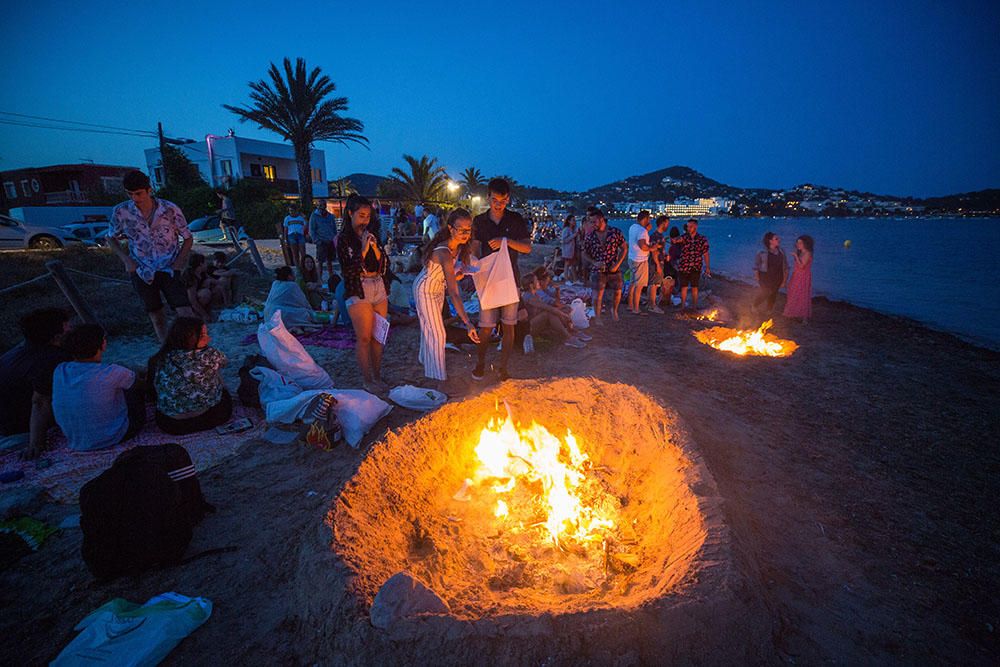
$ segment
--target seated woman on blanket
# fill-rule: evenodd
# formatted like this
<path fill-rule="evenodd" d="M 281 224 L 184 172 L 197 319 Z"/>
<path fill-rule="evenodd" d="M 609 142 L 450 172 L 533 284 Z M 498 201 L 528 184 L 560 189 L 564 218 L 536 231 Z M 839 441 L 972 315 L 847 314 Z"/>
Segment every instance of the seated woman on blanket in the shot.
<path fill-rule="evenodd" d="M 178 317 L 174 322 L 161 349 L 149 360 L 147 376 L 156 405 L 155 419 L 159 428 L 167 434 L 182 435 L 215 428 L 228 422 L 232 414 L 232 400 L 221 379 L 221 369 L 229 363 L 225 354 L 209 345 L 210 339 L 205 323 L 200 318 Z"/>
<path fill-rule="evenodd" d="M 297 277 L 296 282 L 305 295 L 313 310 L 321 310 L 322 301 L 329 299 L 329 295 L 324 288 L 320 273 L 315 260 L 311 255 L 305 254 L 297 268 Z"/>
<path fill-rule="evenodd" d="M 585 340 L 590 336 L 573 331 L 570 316 L 555 306 L 545 303 L 540 296 L 541 288 L 537 276 L 533 273 L 529 273 L 522 278 L 522 299 L 527 307 L 531 334 L 525 338 L 523 345 L 524 351 L 530 353 L 534 348 L 533 336 L 541 335 L 551 338 L 570 347 L 581 348 L 586 346 Z"/>
<path fill-rule="evenodd" d="M 205 256 L 199 253 L 192 252 L 189 257 L 187 268 L 182 273 L 181 280 L 187 290 L 187 295 L 193 311 L 199 317 L 207 321 L 211 319 L 211 312 L 213 304 L 225 304 L 221 283 L 211 276 Z"/>
<path fill-rule="evenodd" d="M 306 296 L 295 280 L 291 267 L 283 266 L 275 270 L 275 278 L 264 305 L 264 320 L 268 322 L 276 310 L 280 310 L 282 321 L 288 329 L 299 328 L 318 327 L 322 326 L 321 321 L 329 319 L 325 313 L 316 313 L 313 309 Z"/>
<path fill-rule="evenodd" d="M 70 331 L 63 340 L 63 348 L 74 360 L 61 363 L 56 367 L 52 380 L 52 407 L 56 422 L 67 438 L 69 448 L 78 451 L 92 451 L 112 447 L 133 437 L 145 423 L 144 383 L 134 371 L 119 365 L 102 363 L 102 357 L 108 343 L 103 328 L 96 324 L 80 324 Z"/>

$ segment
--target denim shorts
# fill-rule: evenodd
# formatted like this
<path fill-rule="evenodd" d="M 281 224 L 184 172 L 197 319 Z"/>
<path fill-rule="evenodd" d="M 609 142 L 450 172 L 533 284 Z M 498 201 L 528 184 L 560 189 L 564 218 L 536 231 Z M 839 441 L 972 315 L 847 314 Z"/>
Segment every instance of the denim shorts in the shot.
<path fill-rule="evenodd" d="M 300 233 L 289 233 L 287 236 L 287 242 L 292 245 L 301 244 L 305 244 L 305 239 L 304 234 Z"/>
<path fill-rule="evenodd" d="M 357 303 L 367 303 L 373 307 L 387 301 L 388 299 L 385 289 L 385 285 L 382 276 L 375 277 L 363 277 L 361 282 L 364 295 L 364 299 L 354 296 L 346 299 L 346 305 L 349 307 Z"/>
<path fill-rule="evenodd" d="M 483 310 L 479 314 L 478 326 L 481 328 L 492 328 L 498 324 L 498 320 L 504 324 L 510 326 L 515 326 L 517 323 L 517 317 L 519 304 L 517 302 L 499 307 Z"/>

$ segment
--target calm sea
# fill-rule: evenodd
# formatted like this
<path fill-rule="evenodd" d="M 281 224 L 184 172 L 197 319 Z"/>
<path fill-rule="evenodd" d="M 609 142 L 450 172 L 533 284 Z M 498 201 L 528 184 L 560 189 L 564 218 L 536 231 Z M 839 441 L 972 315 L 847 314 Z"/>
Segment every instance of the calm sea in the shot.
<path fill-rule="evenodd" d="M 792 251 L 796 237 L 806 233 L 815 239 L 813 278 L 814 293 L 887 313 L 907 316 L 938 329 L 953 332 L 981 345 L 1000 350 L 1000 218 L 875 219 L 755 219 L 701 218 L 698 231 L 709 238 L 712 269 L 730 277 L 753 282 L 753 261 L 764 233 L 771 230 L 780 236 L 785 253 Z M 626 231 L 632 221 L 616 220 L 611 223 Z"/>

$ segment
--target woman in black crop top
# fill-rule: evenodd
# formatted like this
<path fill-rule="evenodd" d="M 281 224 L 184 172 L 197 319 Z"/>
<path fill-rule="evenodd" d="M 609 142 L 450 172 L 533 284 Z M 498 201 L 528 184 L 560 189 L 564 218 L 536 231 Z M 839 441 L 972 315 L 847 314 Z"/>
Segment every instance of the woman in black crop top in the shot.
<path fill-rule="evenodd" d="M 344 295 L 348 311 L 357 339 L 355 350 L 365 389 L 373 393 L 383 392 L 387 387 L 381 380 L 381 365 L 383 346 L 372 336 L 377 315 L 384 318 L 388 311 L 388 287 L 386 280 L 388 257 L 375 235 L 367 229 L 372 213 L 372 205 L 366 198 L 352 194 L 346 202 L 343 224 L 337 240 L 337 252 L 344 283 Z"/>

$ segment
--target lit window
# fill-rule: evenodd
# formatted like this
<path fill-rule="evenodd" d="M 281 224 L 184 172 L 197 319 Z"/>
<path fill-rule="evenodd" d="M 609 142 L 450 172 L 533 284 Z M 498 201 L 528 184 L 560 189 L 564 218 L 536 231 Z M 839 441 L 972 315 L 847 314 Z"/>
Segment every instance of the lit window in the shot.
<path fill-rule="evenodd" d="M 4 186 L 5 192 L 7 197 L 11 199 L 16 199 L 18 195 L 15 183 L 13 182 L 4 182 Z"/>
<path fill-rule="evenodd" d="M 276 167 L 273 165 L 263 164 L 265 165 L 261 165 L 263 176 L 266 180 L 271 181 L 276 181 Z"/>
<path fill-rule="evenodd" d="M 220 164 L 222 172 L 225 176 L 233 176 L 232 164 L 232 160 L 221 160 Z"/>

